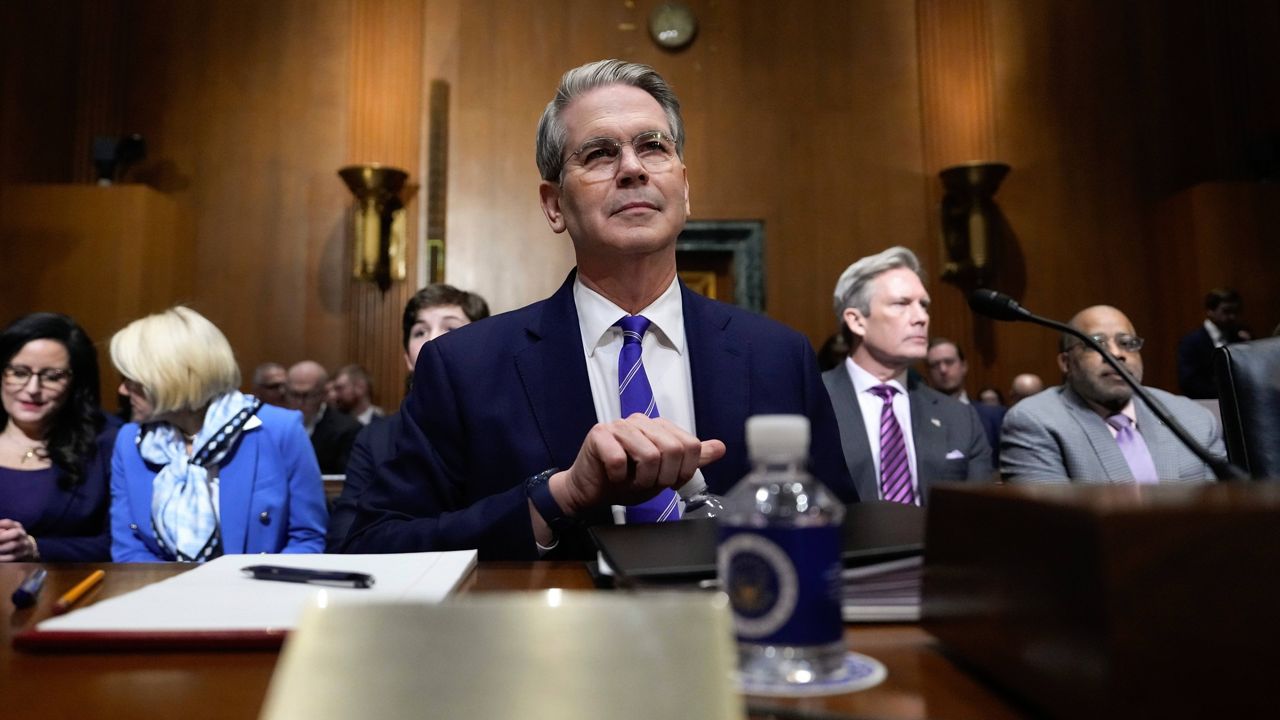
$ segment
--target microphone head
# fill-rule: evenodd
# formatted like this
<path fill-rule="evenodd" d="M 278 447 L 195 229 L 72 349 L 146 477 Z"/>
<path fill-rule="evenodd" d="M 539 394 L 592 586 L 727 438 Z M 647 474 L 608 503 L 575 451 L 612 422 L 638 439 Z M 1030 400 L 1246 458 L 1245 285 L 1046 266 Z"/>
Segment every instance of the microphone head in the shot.
<path fill-rule="evenodd" d="M 968 302 L 971 309 L 976 313 L 999 320 L 1008 321 L 1016 321 L 1023 320 L 1031 316 L 1030 312 L 1021 307 L 1019 303 L 1010 296 L 991 289 L 979 288 L 969 293 Z"/>

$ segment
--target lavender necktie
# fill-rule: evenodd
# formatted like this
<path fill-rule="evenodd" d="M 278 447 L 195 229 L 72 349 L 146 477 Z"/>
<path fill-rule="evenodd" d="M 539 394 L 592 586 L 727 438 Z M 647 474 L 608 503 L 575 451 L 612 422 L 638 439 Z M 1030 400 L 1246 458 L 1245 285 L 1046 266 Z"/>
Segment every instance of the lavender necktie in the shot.
<path fill-rule="evenodd" d="M 884 401 L 880 423 L 880 483 L 882 500 L 907 504 L 914 504 L 915 500 L 904 437 L 902 430 L 893 411 L 892 404 L 893 399 L 898 390 L 891 386 L 882 384 L 870 388 L 870 392 Z"/>
<path fill-rule="evenodd" d="M 1148 447 L 1141 433 L 1137 431 L 1129 417 L 1123 414 L 1117 414 L 1107 417 L 1106 422 L 1117 431 L 1116 438 L 1117 443 L 1137 483 L 1158 483 L 1158 474 Z"/>
<path fill-rule="evenodd" d="M 655 399 L 642 362 L 642 339 L 650 324 L 648 318 L 637 316 L 623 316 L 615 325 L 623 330 L 623 345 L 619 355 L 618 372 L 621 415 L 624 419 L 635 413 L 640 413 L 652 418 L 660 417 Z M 628 524 L 647 523 L 678 520 L 680 516 L 678 493 L 669 488 L 665 488 L 650 500 L 626 508 L 626 520 Z"/>

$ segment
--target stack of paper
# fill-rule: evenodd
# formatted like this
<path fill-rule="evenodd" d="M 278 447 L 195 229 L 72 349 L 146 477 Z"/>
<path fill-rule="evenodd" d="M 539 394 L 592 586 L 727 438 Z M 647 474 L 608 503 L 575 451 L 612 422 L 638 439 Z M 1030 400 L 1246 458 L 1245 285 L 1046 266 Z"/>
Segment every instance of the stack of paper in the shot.
<path fill-rule="evenodd" d="M 920 617 L 922 556 L 911 557 L 848 569 L 842 572 L 843 586 L 842 613 L 845 622 L 916 622 Z"/>

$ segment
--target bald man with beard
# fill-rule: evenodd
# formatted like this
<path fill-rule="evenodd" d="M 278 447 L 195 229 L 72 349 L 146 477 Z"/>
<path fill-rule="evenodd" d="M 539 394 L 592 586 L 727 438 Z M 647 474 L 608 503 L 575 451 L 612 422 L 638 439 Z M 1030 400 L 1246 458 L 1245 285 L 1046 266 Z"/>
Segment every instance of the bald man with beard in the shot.
<path fill-rule="evenodd" d="M 1001 432 L 1001 475 L 1010 482 L 1140 483 L 1204 481 L 1214 479 L 1212 470 L 1180 442 L 1174 434 L 1140 401 L 1133 400 L 1131 387 L 1100 356 L 1075 337 L 1063 335 L 1057 362 L 1065 377 L 1065 384 L 1025 399 L 1008 411 Z M 1125 314 L 1111 306 L 1093 306 L 1080 311 L 1069 323 L 1107 348 L 1140 382 L 1144 373 L 1140 351 L 1144 343 Z M 1153 388 L 1146 388 L 1195 438 L 1217 456 L 1225 453 L 1220 426 L 1211 413 L 1190 399 Z"/>

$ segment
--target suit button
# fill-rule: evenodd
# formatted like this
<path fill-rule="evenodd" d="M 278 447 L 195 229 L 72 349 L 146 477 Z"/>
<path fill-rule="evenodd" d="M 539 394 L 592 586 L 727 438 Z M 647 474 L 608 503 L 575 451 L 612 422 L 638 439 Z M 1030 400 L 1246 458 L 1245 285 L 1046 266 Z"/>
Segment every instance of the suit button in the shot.
<path fill-rule="evenodd" d="M 259 518 L 260 522 L 264 525 L 270 524 L 270 515 L 268 511 L 264 511 L 260 513 Z"/>
<path fill-rule="evenodd" d="M 139 526 L 135 523 L 130 523 L 129 527 L 132 533 L 137 537 L 141 537 L 141 532 L 140 534 Z"/>

